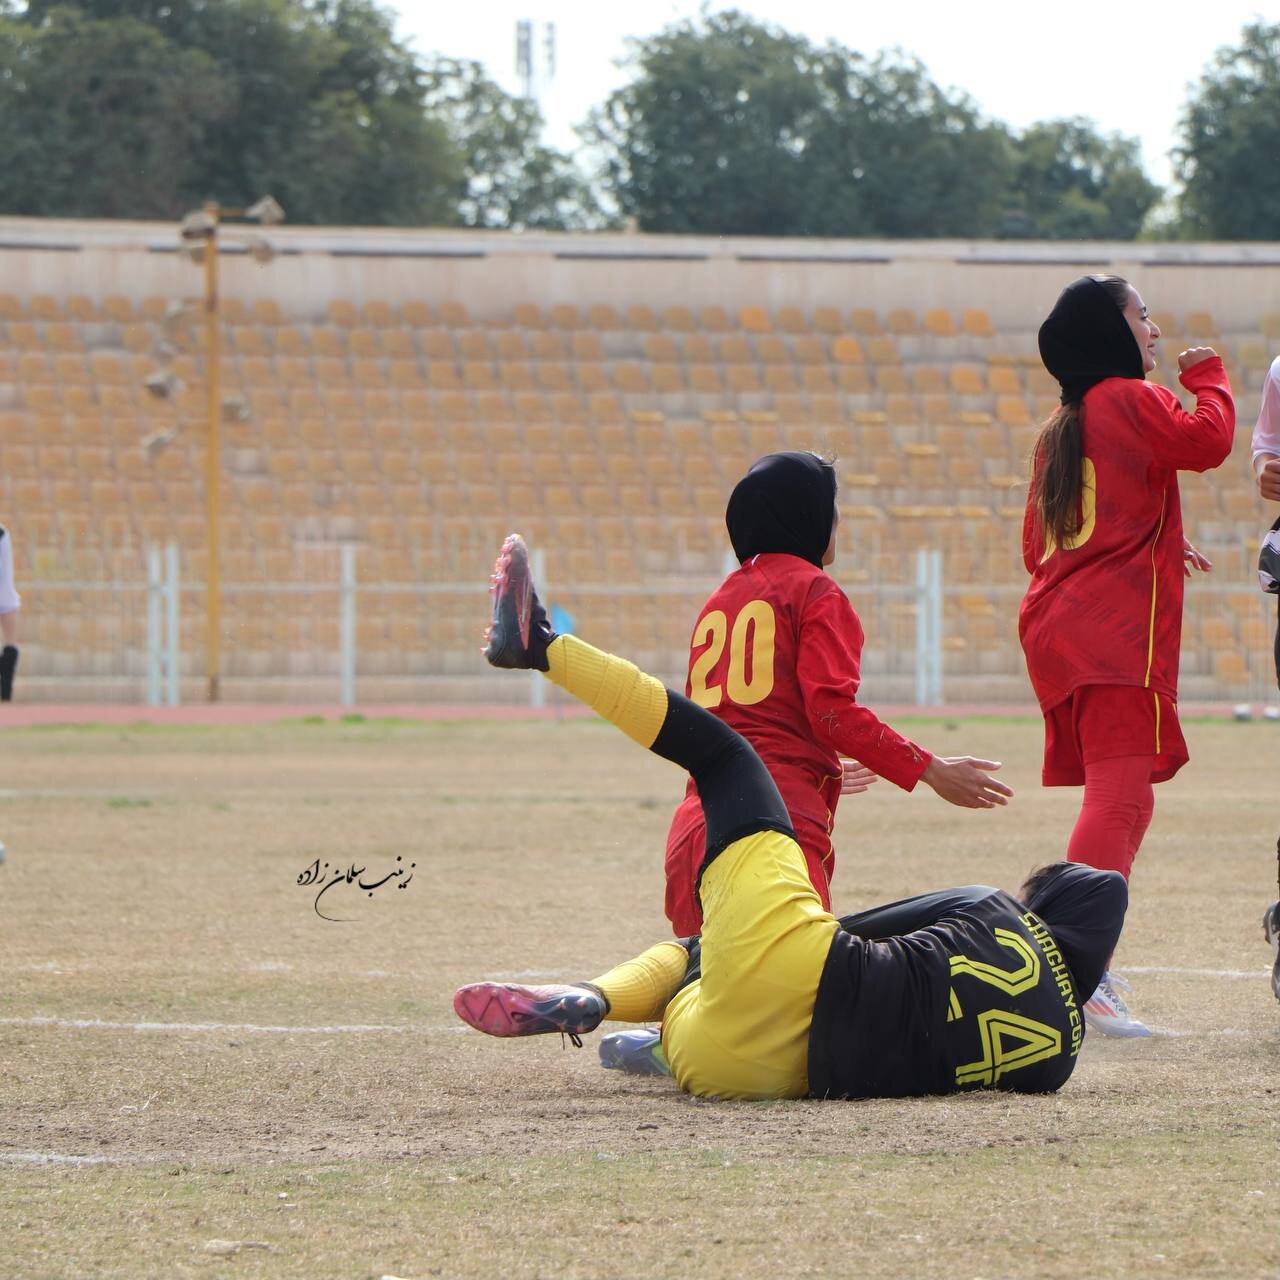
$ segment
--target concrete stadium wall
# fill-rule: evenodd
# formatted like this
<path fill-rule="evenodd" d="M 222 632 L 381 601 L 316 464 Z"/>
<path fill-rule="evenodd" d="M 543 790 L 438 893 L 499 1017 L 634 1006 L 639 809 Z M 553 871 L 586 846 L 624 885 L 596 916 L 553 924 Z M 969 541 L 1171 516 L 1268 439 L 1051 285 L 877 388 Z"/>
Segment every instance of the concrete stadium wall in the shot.
<path fill-rule="evenodd" d="M 481 321 L 504 317 L 516 302 L 669 306 L 868 307 L 878 310 L 982 307 L 1002 331 L 1032 331 L 1064 283 L 1084 272 L 1113 271 L 1136 282 L 1153 311 L 1210 311 L 1227 332 L 1256 329 L 1262 315 L 1280 310 L 1280 243 L 1226 244 L 1057 243 L 942 240 L 931 241 L 815 240 L 647 235 L 276 227 L 267 236 L 280 255 L 267 267 L 258 266 L 235 240 L 240 233 L 229 223 L 224 234 L 223 294 L 247 301 L 272 296 L 297 320 L 321 319 L 330 300 L 406 302 L 458 300 Z M 0 218 L 0 291 L 22 295 L 155 296 L 196 296 L 203 288 L 199 271 L 179 255 L 175 224 Z"/>

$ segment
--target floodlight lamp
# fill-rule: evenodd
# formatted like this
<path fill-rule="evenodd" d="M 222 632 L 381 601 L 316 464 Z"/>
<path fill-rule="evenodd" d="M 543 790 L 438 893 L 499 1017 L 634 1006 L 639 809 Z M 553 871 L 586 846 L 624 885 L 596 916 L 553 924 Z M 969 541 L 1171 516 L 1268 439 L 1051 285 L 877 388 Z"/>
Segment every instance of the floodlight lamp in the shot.
<path fill-rule="evenodd" d="M 223 421 L 241 423 L 249 421 L 250 417 L 250 411 L 248 403 L 243 397 L 234 395 L 223 398 L 221 405 L 221 414 Z"/>
<path fill-rule="evenodd" d="M 285 220 L 285 209 L 269 194 L 262 197 L 251 205 L 245 211 L 245 216 L 267 226 L 279 224 Z"/>
<path fill-rule="evenodd" d="M 180 380 L 170 371 L 162 369 L 154 372 L 143 379 L 142 385 L 153 396 L 158 399 L 169 399 L 181 386 Z"/>
<path fill-rule="evenodd" d="M 168 445 L 172 442 L 176 435 L 176 429 L 171 427 L 152 432 L 142 438 L 141 443 L 142 448 L 148 460 L 152 460 Z"/>
<path fill-rule="evenodd" d="M 270 263 L 276 255 L 274 248 L 264 237 L 254 236 L 247 239 L 248 251 L 257 263 L 264 266 Z"/>
<path fill-rule="evenodd" d="M 196 210 L 185 215 L 180 225 L 180 234 L 183 241 L 202 240 L 209 238 L 216 230 L 216 219 L 209 213 L 203 210 Z"/>

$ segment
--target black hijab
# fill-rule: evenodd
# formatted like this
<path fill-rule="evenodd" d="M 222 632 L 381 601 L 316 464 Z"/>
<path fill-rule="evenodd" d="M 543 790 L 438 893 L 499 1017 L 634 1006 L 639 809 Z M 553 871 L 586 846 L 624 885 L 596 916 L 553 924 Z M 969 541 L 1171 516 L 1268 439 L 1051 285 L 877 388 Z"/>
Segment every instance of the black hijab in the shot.
<path fill-rule="evenodd" d="M 833 468 L 809 452 L 784 452 L 767 455 L 754 463 L 732 491 L 726 511 L 726 524 L 735 555 L 741 563 L 763 553 L 783 553 L 797 556 L 821 568 L 823 556 L 829 543 L 835 514 L 836 484 Z"/>
<path fill-rule="evenodd" d="M 1039 352 L 1046 368 L 1062 387 L 1061 403 L 1079 403 L 1089 388 L 1108 377 L 1144 378 L 1143 356 L 1122 312 L 1103 285 L 1087 275 L 1074 281 L 1063 290 L 1049 315 L 1039 329 Z"/>

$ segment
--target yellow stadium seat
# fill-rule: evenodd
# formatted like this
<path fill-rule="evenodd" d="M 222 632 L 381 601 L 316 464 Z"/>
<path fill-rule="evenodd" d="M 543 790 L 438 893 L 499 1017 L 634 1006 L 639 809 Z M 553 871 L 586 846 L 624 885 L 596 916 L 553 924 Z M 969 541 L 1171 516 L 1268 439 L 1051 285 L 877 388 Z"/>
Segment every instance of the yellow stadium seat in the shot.
<path fill-rule="evenodd" d="M 874 309 L 864 308 L 855 308 L 849 314 L 849 326 L 853 333 L 860 336 L 869 337 L 883 333 L 877 314 Z"/>
<path fill-rule="evenodd" d="M 878 390 L 884 393 L 909 393 L 912 389 L 912 384 L 906 370 L 901 365 L 880 365 L 875 370 L 875 384 Z"/>
<path fill-rule="evenodd" d="M 551 325 L 560 330 L 573 331 L 581 329 L 583 325 L 582 316 L 579 309 L 576 305 L 568 303 L 556 303 L 549 308 L 549 317 Z"/>
<path fill-rule="evenodd" d="M 805 334 L 794 337 L 792 351 L 795 362 L 800 365 L 825 366 L 829 360 L 824 337 L 812 334 Z"/>
<path fill-rule="evenodd" d="M 1002 365 L 989 365 L 987 371 L 987 380 L 990 392 L 996 395 L 1011 395 L 1020 396 L 1023 391 L 1021 379 L 1017 367 Z"/>
<path fill-rule="evenodd" d="M 728 333 L 732 331 L 734 326 L 725 308 L 718 305 L 711 305 L 702 308 L 699 313 L 699 325 L 704 331 L 716 333 Z"/>
<path fill-rule="evenodd" d="M 396 326 L 399 322 L 394 309 L 388 302 L 375 300 L 364 303 L 360 310 L 360 320 L 365 326 L 382 329 Z"/>
<path fill-rule="evenodd" d="M 440 323 L 447 328 L 467 328 L 472 326 L 466 305 L 456 300 L 444 300 L 437 307 Z"/>
<path fill-rule="evenodd" d="M 753 363 L 755 358 L 750 342 L 744 334 L 734 333 L 724 335 L 719 342 L 719 359 L 727 365 Z"/>
<path fill-rule="evenodd" d="M 44 345 L 42 336 L 38 327 L 29 321 L 23 321 L 11 320 L 7 326 L 7 337 L 9 346 L 22 350 L 35 350 L 42 349 Z M 148 333 L 148 343 L 151 337 Z"/>
<path fill-rule="evenodd" d="M 603 344 L 598 333 L 590 331 L 574 332 L 571 336 L 570 351 L 574 361 L 601 362 L 606 358 Z"/>
<path fill-rule="evenodd" d="M 899 308 L 891 309 L 886 318 L 886 326 L 890 334 L 901 336 L 913 336 L 920 333 L 920 325 L 916 314 L 911 308 Z"/>
<path fill-rule="evenodd" d="M 382 355 L 383 350 L 381 333 L 377 330 L 362 325 L 351 329 L 348 334 L 348 347 L 352 357 L 367 359 L 376 359 Z"/>
<path fill-rule="evenodd" d="M 574 378 L 577 386 L 581 391 L 588 392 L 607 391 L 610 386 L 608 367 L 602 362 L 580 362 L 574 364 Z"/>
<path fill-rule="evenodd" d="M 962 313 L 961 326 L 964 333 L 972 337 L 990 338 L 995 336 L 995 330 L 989 314 L 985 310 L 978 308 L 968 308 Z"/>
<path fill-rule="evenodd" d="M 677 363 L 666 363 L 664 364 L 652 364 L 649 370 L 653 391 L 658 394 L 679 394 L 686 390 L 684 366 Z"/>
<path fill-rule="evenodd" d="M 513 323 L 519 328 L 526 329 L 541 329 L 545 327 L 547 322 L 541 307 L 536 304 L 528 302 L 515 303 L 512 312 Z"/>
<path fill-rule="evenodd" d="M 535 331 L 529 335 L 529 343 L 535 360 L 554 361 L 563 361 L 566 357 L 566 347 L 562 333 L 554 331 Z"/>
<path fill-rule="evenodd" d="M 249 310 L 250 320 L 255 324 L 268 327 L 276 327 L 286 323 L 286 319 L 277 299 L 264 297 L 253 300 Z"/>
<path fill-rule="evenodd" d="M 515 330 L 504 330 L 498 332 L 496 336 L 496 348 L 498 359 L 502 361 L 528 361 L 530 357 L 530 350 L 523 334 Z"/>
<path fill-rule="evenodd" d="M 831 349 L 831 357 L 838 365 L 860 365 L 864 363 L 865 357 L 863 347 L 857 338 L 845 335 L 837 337 L 833 342 Z"/>
<path fill-rule="evenodd" d="M 792 356 L 785 340 L 776 334 L 765 334 L 756 339 L 756 355 L 762 364 L 771 365 L 790 365 L 792 361 Z"/>
<path fill-rule="evenodd" d="M 571 391 L 574 386 L 569 364 L 558 361 L 544 360 L 534 366 L 536 379 L 540 387 L 547 391 Z"/>
<path fill-rule="evenodd" d="M 1031 425 L 1032 420 L 1025 399 L 1020 396 L 997 396 L 996 401 L 996 417 L 999 422 L 1007 426 L 1016 427 Z"/>
<path fill-rule="evenodd" d="M 687 306 L 679 305 L 672 305 L 664 308 L 661 313 L 661 323 L 663 328 L 669 331 L 687 333 L 693 331 L 696 327 L 696 322 L 691 311 Z"/>
<path fill-rule="evenodd" d="M 533 365 L 526 361 L 508 360 L 510 361 L 499 361 L 497 367 L 499 381 L 502 386 L 512 391 L 534 391 L 538 387 Z"/>
<path fill-rule="evenodd" d="M 329 324 L 343 328 L 352 328 L 359 324 L 359 316 L 357 308 L 351 301 L 344 299 L 334 299 L 329 302 L 326 308 L 326 316 Z"/>
<path fill-rule="evenodd" d="M 982 372 L 977 366 L 965 365 L 957 365 L 951 367 L 950 376 L 950 387 L 957 395 L 968 396 L 981 396 L 987 393 L 987 389 L 983 381 Z"/>
<path fill-rule="evenodd" d="M 832 307 L 816 307 L 813 313 L 811 324 L 813 332 L 832 336 L 836 336 L 843 332 L 845 327 L 840 311 Z"/>
<path fill-rule="evenodd" d="M 867 357 L 870 363 L 881 365 L 898 364 L 901 359 L 894 336 L 887 335 L 876 335 L 868 338 L 866 343 Z"/>
<path fill-rule="evenodd" d="M 346 336 L 343 330 L 326 326 L 314 326 L 310 333 L 312 351 L 318 356 L 333 359 L 344 359 L 346 354 Z"/>
<path fill-rule="evenodd" d="M 587 316 L 587 325 L 589 329 L 597 331 L 615 331 L 623 328 L 622 323 L 617 311 L 614 307 L 608 304 L 593 304 L 588 307 Z"/>
<path fill-rule="evenodd" d="M 267 341 L 264 331 L 256 326 L 239 326 L 230 329 L 231 341 L 229 345 L 238 355 L 265 357 L 271 354 L 271 344 Z"/>
<path fill-rule="evenodd" d="M 465 360 L 462 364 L 462 383 L 469 389 L 478 391 L 496 389 L 498 385 L 498 380 L 493 364 L 488 361 Z"/>
<path fill-rule="evenodd" d="M 54 321 L 58 319 L 60 314 L 57 301 L 52 295 L 44 294 L 33 294 L 28 298 L 25 310 L 26 315 L 34 319 L 46 321 Z"/>
<path fill-rule="evenodd" d="M 689 388 L 692 392 L 703 395 L 719 395 L 723 390 L 723 382 L 719 366 L 709 364 L 691 364 L 686 367 Z"/>
<path fill-rule="evenodd" d="M 617 390 L 625 394 L 644 394 L 650 390 L 649 382 L 641 365 L 636 362 L 617 362 L 612 369 L 612 381 Z"/>
<path fill-rule="evenodd" d="M 99 317 L 98 308 L 91 298 L 81 294 L 71 294 L 65 301 L 63 311 L 66 318 L 79 322 L 89 322 L 96 321 Z"/>
<path fill-rule="evenodd" d="M 644 332 L 652 332 L 658 328 L 658 321 L 652 307 L 644 304 L 632 304 L 625 309 L 625 324 L 627 329 Z"/>
<path fill-rule="evenodd" d="M 727 390 L 739 394 L 757 394 L 763 389 L 754 365 L 728 365 L 725 370 L 725 382 Z"/>
<path fill-rule="evenodd" d="M 766 308 L 756 305 L 746 305 L 739 308 L 738 315 L 738 325 L 741 330 L 748 333 L 762 334 L 771 332 L 772 328 Z"/>
<path fill-rule="evenodd" d="M 655 363 L 675 363 L 681 359 L 681 348 L 668 333 L 646 334 L 643 344 L 644 355 L 646 360 Z"/>
<path fill-rule="evenodd" d="M 922 326 L 926 334 L 934 337 L 947 338 L 954 337 L 958 331 L 952 313 L 946 309 L 936 308 L 925 310 L 922 320 Z"/>
<path fill-rule="evenodd" d="M 795 395 L 799 393 L 800 387 L 793 366 L 789 365 L 765 365 L 763 372 L 763 381 L 765 389 L 775 395 Z"/>
<path fill-rule="evenodd" d="M 836 367 L 837 382 L 841 390 L 848 394 L 864 395 L 870 393 L 872 389 L 872 385 L 869 373 L 866 367 L 862 365 L 841 365 Z"/>
<path fill-rule="evenodd" d="M 437 322 L 431 308 L 426 302 L 419 300 L 412 300 L 404 303 L 400 309 L 401 320 L 404 326 L 411 329 L 431 328 Z"/>
<path fill-rule="evenodd" d="M 915 391 L 922 393 L 936 393 L 945 390 L 947 386 L 947 380 L 940 368 L 930 365 L 912 366 L 909 371 L 910 382 Z M 892 370 L 883 370 L 882 373 L 889 374 Z"/>
<path fill-rule="evenodd" d="M 681 356 L 686 364 L 716 364 L 719 360 L 718 348 L 715 341 L 706 334 L 699 333 L 686 335 L 681 348 Z"/>

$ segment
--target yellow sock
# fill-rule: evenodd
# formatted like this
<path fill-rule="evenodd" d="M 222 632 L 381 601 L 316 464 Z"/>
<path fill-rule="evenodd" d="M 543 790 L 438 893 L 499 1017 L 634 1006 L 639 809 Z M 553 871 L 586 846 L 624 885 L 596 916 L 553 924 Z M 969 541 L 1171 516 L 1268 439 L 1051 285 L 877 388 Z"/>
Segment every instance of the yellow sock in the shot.
<path fill-rule="evenodd" d="M 682 945 L 671 940 L 651 947 L 641 955 L 614 968 L 590 983 L 605 994 L 610 1006 L 607 1020 L 630 1022 L 660 1022 L 667 1006 L 683 981 L 689 954 Z"/>
<path fill-rule="evenodd" d="M 560 635 L 547 648 L 548 667 L 547 677 L 587 704 L 642 746 L 651 748 L 667 714 L 667 691 L 660 681 L 642 672 L 629 661 L 599 650 L 572 635 Z"/>

